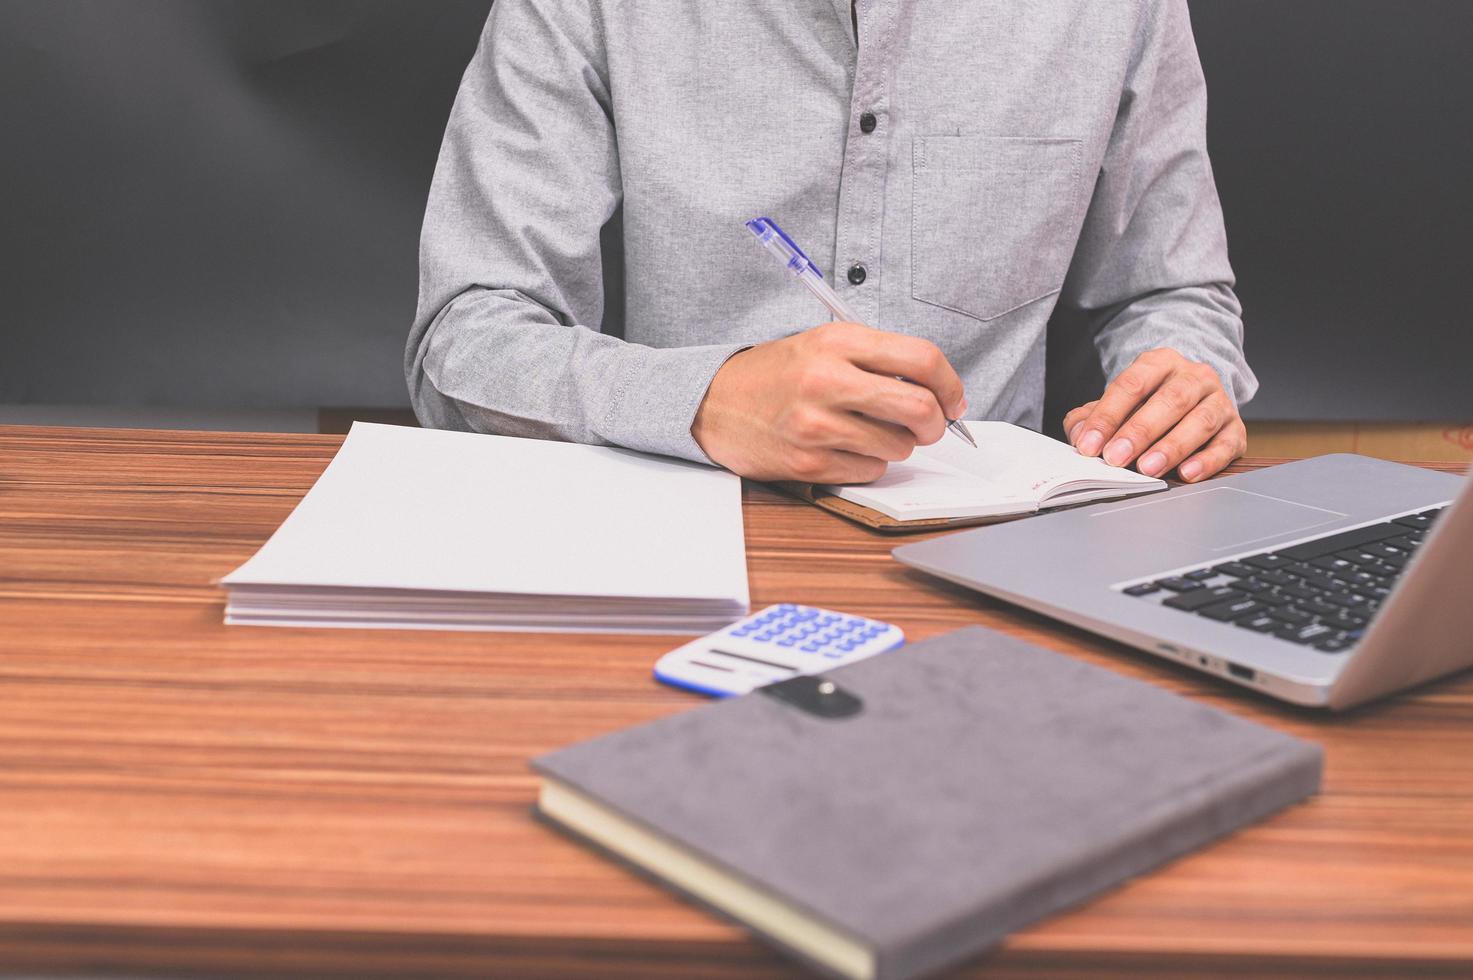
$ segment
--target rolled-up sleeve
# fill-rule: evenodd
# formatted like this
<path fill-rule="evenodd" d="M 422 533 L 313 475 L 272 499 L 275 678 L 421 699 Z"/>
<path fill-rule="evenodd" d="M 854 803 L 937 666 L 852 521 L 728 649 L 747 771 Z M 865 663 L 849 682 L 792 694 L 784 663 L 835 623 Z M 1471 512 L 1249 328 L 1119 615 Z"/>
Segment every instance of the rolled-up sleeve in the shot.
<path fill-rule="evenodd" d="M 1113 379 L 1141 353 L 1162 346 L 1214 367 L 1229 394 L 1240 404 L 1252 398 L 1258 383 L 1244 356 L 1242 310 L 1234 289 L 1223 218 L 1206 146 L 1206 87 L 1191 28 L 1186 0 L 1148 0 L 1143 11 L 1114 127 L 1060 302 L 1083 313 L 1090 319 L 1106 376 Z"/>
<path fill-rule="evenodd" d="M 620 202 L 620 178 L 597 5 L 571 0 L 497 0 L 456 98 L 433 180 L 421 237 L 419 302 L 404 359 L 411 401 L 421 422 L 429 426 L 621 446 L 708 462 L 689 430 L 716 369 L 740 347 L 724 345 L 655 349 L 601 333 L 604 296 L 600 232 Z"/>

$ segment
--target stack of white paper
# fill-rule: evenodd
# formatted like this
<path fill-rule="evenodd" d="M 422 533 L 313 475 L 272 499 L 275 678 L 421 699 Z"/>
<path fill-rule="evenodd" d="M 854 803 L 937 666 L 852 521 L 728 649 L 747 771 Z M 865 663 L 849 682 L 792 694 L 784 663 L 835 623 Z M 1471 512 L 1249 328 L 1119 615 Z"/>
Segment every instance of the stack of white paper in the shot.
<path fill-rule="evenodd" d="M 721 470 L 625 450 L 467 433 L 356 423 L 337 455 L 302 502 L 253 558 L 221 580 L 227 590 L 226 623 L 304 626 L 700 633 L 714 630 L 749 612 L 739 478 Z"/>

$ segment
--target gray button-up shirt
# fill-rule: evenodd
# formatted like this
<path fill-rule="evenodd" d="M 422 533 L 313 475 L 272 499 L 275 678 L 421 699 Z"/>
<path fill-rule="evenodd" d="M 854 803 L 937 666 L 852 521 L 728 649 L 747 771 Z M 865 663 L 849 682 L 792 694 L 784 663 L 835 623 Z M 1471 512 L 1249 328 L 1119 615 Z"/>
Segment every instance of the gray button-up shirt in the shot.
<path fill-rule="evenodd" d="M 1242 353 L 1242 328 L 1217 195 L 1205 146 L 1205 89 L 1184 0 L 860 0 L 855 32 L 848 0 L 497 0 L 455 102 L 430 194 L 422 238 L 419 307 L 405 358 L 415 410 L 426 425 L 613 444 L 705 461 L 689 430 L 712 376 L 731 352 L 825 322 L 826 312 L 753 241 L 743 221 L 769 215 L 804 247 L 852 308 L 871 325 L 938 343 L 965 383 L 972 414 L 1038 427 L 1042 417 L 1045 323 L 1060 302 L 1091 319 L 1106 374 L 1112 377 L 1150 347 L 1168 346 L 1213 366 L 1240 402 L 1257 388 Z M 600 230 L 622 206 L 625 322 L 623 338 L 603 333 L 605 289 Z"/>

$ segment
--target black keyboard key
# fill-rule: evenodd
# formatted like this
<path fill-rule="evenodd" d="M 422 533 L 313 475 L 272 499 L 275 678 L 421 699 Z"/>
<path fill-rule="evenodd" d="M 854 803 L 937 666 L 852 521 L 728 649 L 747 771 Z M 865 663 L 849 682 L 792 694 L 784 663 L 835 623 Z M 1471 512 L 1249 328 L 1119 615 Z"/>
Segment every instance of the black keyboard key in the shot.
<path fill-rule="evenodd" d="M 1377 564 L 1379 560 L 1376 556 L 1359 549 L 1349 549 L 1336 553 L 1335 557 L 1342 558 L 1361 568 Z"/>
<path fill-rule="evenodd" d="M 1179 610 L 1194 611 L 1211 604 L 1230 598 L 1240 598 L 1240 593 L 1228 587 L 1203 588 L 1181 593 L 1163 601 L 1162 605 Z"/>
<path fill-rule="evenodd" d="M 1211 568 L 1197 569 L 1182 576 L 1184 578 L 1195 581 L 1202 581 L 1216 577 L 1217 573 Z"/>
<path fill-rule="evenodd" d="M 1225 622 L 1254 614 L 1263 611 L 1265 607 L 1251 598 L 1238 594 L 1237 598 L 1204 607 L 1196 611 L 1199 615 L 1221 622 Z"/>
<path fill-rule="evenodd" d="M 1328 653 L 1337 653 L 1345 651 L 1355 644 L 1355 640 L 1343 635 L 1327 636 L 1313 644 L 1314 649 Z"/>
<path fill-rule="evenodd" d="M 1349 610 L 1342 610 L 1338 613 L 1322 618 L 1322 622 L 1335 628 L 1348 631 L 1363 628 L 1369 620 Z"/>
<path fill-rule="evenodd" d="M 1123 590 L 1126 595 L 1135 596 L 1137 597 L 1151 594 L 1161 590 L 1161 586 L 1154 582 L 1147 582 L 1132 586 Z"/>
<path fill-rule="evenodd" d="M 1430 528 L 1432 521 L 1432 516 L 1428 513 L 1423 513 L 1395 519 L 1392 523 L 1408 528 L 1424 531 Z"/>
<path fill-rule="evenodd" d="M 1317 623 L 1311 623 L 1306 625 L 1285 627 L 1277 631 L 1272 635 L 1301 644 L 1308 644 L 1338 636 L 1339 632 L 1328 626 Z"/>
<path fill-rule="evenodd" d="M 1331 615 L 1339 611 L 1341 605 L 1330 602 L 1324 597 L 1316 596 L 1308 600 L 1302 600 L 1298 603 L 1298 607 L 1319 616 Z"/>
<path fill-rule="evenodd" d="M 1343 588 L 1344 580 L 1337 579 L 1325 574 L 1309 574 L 1302 577 L 1302 585 L 1321 591 L 1331 591 Z"/>
<path fill-rule="evenodd" d="M 1254 594 L 1254 598 L 1261 603 L 1270 606 L 1281 606 L 1289 604 L 1292 600 L 1289 596 L 1284 595 L 1276 590 L 1272 591 L 1261 591 Z"/>
<path fill-rule="evenodd" d="M 1217 573 L 1237 578 L 1249 578 L 1256 574 L 1258 569 L 1240 562 L 1227 562 L 1213 568 Z"/>
<path fill-rule="evenodd" d="M 1267 614 L 1284 624 L 1295 625 L 1307 624 L 1314 619 L 1313 614 L 1293 606 L 1283 606 L 1276 608 L 1269 609 Z"/>
<path fill-rule="evenodd" d="M 1270 584 L 1255 578 L 1241 578 L 1237 580 L 1229 583 L 1229 587 L 1247 593 L 1254 594 L 1268 590 L 1271 588 Z"/>
<path fill-rule="evenodd" d="M 1364 551 L 1384 560 L 1404 558 L 1406 554 L 1405 549 L 1394 548 L 1385 542 L 1375 542 L 1364 547 Z"/>
<path fill-rule="evenodd" d="M 1415 551 L 1421 542 L 1423 536 L 1419 535 L 1404 535 L 1388 539 L 1379 543 L 1384 546 L 1396 548 L 1408 553 Z"/>
<path fill-rule="evenodd" d="M 1308 600 L 1316 597 L 1318 593 L 1314 590 L 1298 585 L 1285 585 L 1280 587 L 1278 591 L 1282 594 L 1290 597 L 1296 599 Z"/>
<path fill-rule="evenodd" d="M 1264 554 L 1243 559 L 1244 564 L 1268 571 L 1277 570 L 1290 563 L 1289 559 L 1276 554 Z"/>
<path fill-rule="evenodd" d="M 1174 592 L 1185 592 L 1202 588 L 1201 583 L 1184 578 L 1176 577 L 1171 577 L 1158 580 L 1154 583 L 1161 587 Z"/>
<path fill-rule="evenodd" d="M 1298 583 L 1298 579 L 1281 571 L 1267 571 L 1262 573 L 1258 576 L 1260 580 L 1279 586 L 1294 584 Z"/>
<path fill-rule="evenodd" d="M 1386 523 L 1345 531 L 1292 547 L 1279 550 L 1278 554 L 1287 559 L 1297 561 L 1304 561 L 1396 536 L 1402 533 L 1401 525 Z"/>
<path fill-rule="evenodd" d="M 1321 569 L 1337 574 L 1350 574 L 1358 570 L 1359 566 L 1345 559 L 1330 555 L 1312 559 L 1310 564 L 1316 568 Z"/>
<path fill-rule="evenodd" d="M 1255 632 L 1264 633 L 1273 632 L 1283 627 L 1282 623 L 1266 613 L 1256 613 L 1235 621 L 1235 625 Z"/>

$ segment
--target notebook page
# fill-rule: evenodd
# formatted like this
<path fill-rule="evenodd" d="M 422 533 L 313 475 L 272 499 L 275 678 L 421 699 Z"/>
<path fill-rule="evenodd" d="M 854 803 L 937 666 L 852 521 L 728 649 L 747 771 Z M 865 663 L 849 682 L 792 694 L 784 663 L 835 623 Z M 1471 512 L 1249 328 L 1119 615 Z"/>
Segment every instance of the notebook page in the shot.
<path fill-rule="evenodd" d="M 1080 455 L 1073 447 L 1025 428 L 1004 422 L 985 421 L 966 423 L 980 445 L 976 450 L 951 436 L 931 446 L 918 448 L 917 454 L 998 485 L 1006 493 L 1040 501 L 1060 491 L 1141 486 L 1159 486 L 1161 481 L 1124 468 L 1111 466 L 1099 458 Z"/>
<path fill-rule="evenodd" d="M 967 426 L 979 444 L 976 450 L 951 434 L 934 445 L 918 448 L 909 460 L 892 464 L 882 478 L 870 484 L 829 488 L 837 496 L 872 508 L 899 520 L 993 516 L 1031 512 L 1052 496 L 1105 488 L 1149 489 L 1165 485 L 1161 481 L 1106 464 L 1099 458 L 1081 456 L 1073 447 L 1022 427 L 999 421 L 967 421 Z"/>
<path fill-rule="evenodd" d="M 938 455 L 918 451 L 908 460 L 891 464 L 881 478 L 868 484 L 823 488 L 839 497 L 871 508 L 899 520 L 910 520 L 967 516 L 980 513 L 979 508 L 1001 508 L 998 513 L 1034 510 L 1032 502 L 1008 493 L 1002 486 L 984 476 L 955 467 Z"/>

